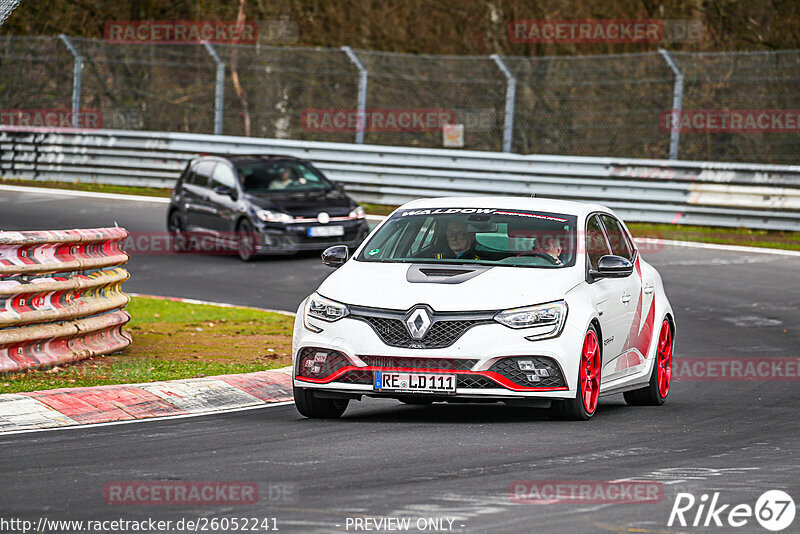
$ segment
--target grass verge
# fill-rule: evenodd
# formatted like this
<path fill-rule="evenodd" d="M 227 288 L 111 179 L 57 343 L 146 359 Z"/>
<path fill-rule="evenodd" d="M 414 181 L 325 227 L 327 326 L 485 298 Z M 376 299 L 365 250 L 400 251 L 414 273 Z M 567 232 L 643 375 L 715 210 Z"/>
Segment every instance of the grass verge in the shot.
<path fill-rule="evenodd" d="M 635 237 L 653 237 L 670 240 L 684 241 L 793 250 L 800 250 L 800 232 L 788 232 L 757 230 L 742 228 L 731 228 L 639 223 L 631 223 L 627 225 Z M 109 185 L 74 182 L 53 182 L 4 179 L 0 178 L 0 184 L 55 188 L 164 197 L 169 197 L 171 190 L 169 189 Z M 361 203 L 368 214 L 385 216 L 391 213 L 397 206 L 368 203 Z"/>
<path fill-rule="evenodd" d="M 202 305 L 145 297 L 133 297 L 126 309 L 133 317 L 125 330 L 133 336 L 133 344 L 127 349 L 116 354 L 95 357 L 68 365 L 17 373 L 4 373 L 0 379 L 0 393 L 11 393 L 61 388 L 147 382 L 260 371 L 289 365 L 291 360 L 291 335 L 294 317 L 252 309 Z"/>

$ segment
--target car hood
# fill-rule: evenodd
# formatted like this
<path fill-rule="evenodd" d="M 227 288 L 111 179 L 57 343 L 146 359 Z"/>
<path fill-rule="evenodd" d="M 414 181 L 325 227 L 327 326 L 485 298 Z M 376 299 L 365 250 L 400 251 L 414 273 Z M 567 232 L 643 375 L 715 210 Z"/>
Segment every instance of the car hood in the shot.
<path fill-rule="evenodd" d="M 381 263 L 350 260 L 325 280 L 318 290 L 321 295 L 348 304 L 380 308 L 406 310 L 417 304 L 427 304 L 437 311 L 474 311 L 499 310 L 543 303 L 561 299 L 582 280 L 579 268 L 546 269 L 519 267 L 491 267 L 470 278 L 459 283 L 425 282 L 409 282 L 409 269 L 415 269 L 413 265 L 401 263 Z M 467 269 L 472 266 L 455 266 L 426 264 L 422 268 L 443 269 L 452 268 Z"/>
<path fill-rule="evenodd" d="M 336 190 L 331 190 L 326 192 L 277 193 L 261 194 L 247 193 L 246 197 L 256 208 L 282 211 L 296 217 L 315 217 L 321 212 L 326 212 L 332 216 L 347 216 L 355 206 L 354 202 L 345 194 Z"/>

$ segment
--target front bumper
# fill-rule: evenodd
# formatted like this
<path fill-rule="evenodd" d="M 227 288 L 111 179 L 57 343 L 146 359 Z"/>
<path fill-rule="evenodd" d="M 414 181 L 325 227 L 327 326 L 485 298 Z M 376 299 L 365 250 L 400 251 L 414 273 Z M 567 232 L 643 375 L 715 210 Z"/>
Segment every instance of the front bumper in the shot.
<path fill-rule="evenodd" d="M 456 389 L 455 394 L 422 393 L 425 397 L 436 400 L 471 399 L 547 398 L 552 399 L 575 398 L 577 375 L 582 337 L 567 324 L 560 337 L 532 342 L 524 338 L 531 332 L 510 329 L 500 324 L 481 324 L 468 329 L 449 347 L 438 349 L 413 349 L 387 346 L 365 321 L 345 317 L 333 323 L 315 321 L 313 325 L 324 328 L 322 332 L 316 333 L 304 328 L 301 308 L 296 320 L 293 344 L 293 378 L 295 386 L 323 391 L 381 397 L 406 398 L 410 394 L 377 390 L 372 386 L 375 371 L 447 374 L 456 375 Z M 339 353 L 345 360 L 315 374 L 302 370 L 301 365 L 309 349 Z M 537 368 L 546 367 L 551 370 L 536 381 L 528 380 L 525 372 L 519 371 L 516 361 L 520 359 L 537 362 Z"/>
<path fill-rule="evenodd" d="M 310 250 L 321 250 L 336 245 L 345 245 L 349 247 L 357 247 L 365 238 L 369 232 L 368 223 L 363 219 L 355 219 L 351 220 L 331 222 L 326 226 L 342 226 L 344 230 L 344 236 L 320 237 L 308 237 L 308 228 L 323 225 L 311 223 L 271 224 L 265 223 L 260 225 L 258 229 L 258 237 L 255 249 L 256 254 L 284 254 Z"/>

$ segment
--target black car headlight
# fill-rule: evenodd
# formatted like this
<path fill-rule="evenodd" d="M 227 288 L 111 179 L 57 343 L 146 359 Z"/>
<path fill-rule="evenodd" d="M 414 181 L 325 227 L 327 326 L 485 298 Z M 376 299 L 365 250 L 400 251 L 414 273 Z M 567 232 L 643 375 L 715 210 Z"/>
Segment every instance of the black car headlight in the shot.
<path fill-rule="evenodd" d="M 506 310 L 497 313 L 494 318 L 498 322 L 510 328 L 517 329 L 536 329 L 525 339 L 532 340 L 537 340 L 560 335 L 566 320 L 568 309 L 566 302 L 562 300 L 549 303 Z"/>
<path fill-rule="evenodd" d="M 351 219 L 364 219 L 366 216 L 365 211 L 362 206 L 358 206 L 352 210 L 349 214 L 348 217 Z"/>
<path fill-rule="evenodd" d="M 290 214 L 271 210 L 257 210 L 256 214 L 259 219 L 265 222 L 282 223 L 291 223 L 295 220 Z"/>

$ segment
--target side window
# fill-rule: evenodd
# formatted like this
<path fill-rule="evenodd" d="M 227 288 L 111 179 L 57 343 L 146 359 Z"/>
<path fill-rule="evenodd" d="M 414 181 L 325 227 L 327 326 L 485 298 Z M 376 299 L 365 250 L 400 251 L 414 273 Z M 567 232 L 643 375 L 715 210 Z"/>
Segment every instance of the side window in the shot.
<path fill-rule="evenodd" d="M 587 222 L 586 233 L 586 249 L 589 259 L 591 269 L 597 269 L 597 263 L 601 256 L 612 254 L 605 238 L 600 220 L 597 215 L 593 215 Z"/>
<path fill-rule="evenodd" d="M 184 184 L 197 184 L 197 176 L 196 172 L 199 164 L 195 162 L 187 171 L 183 181 Z"/>
<path fill-rule="evenodd" d="M 207 187 L 210 181 L 210 177 L 216 162 L 212 161 L 202 161 L 194 167 L 193 172 L 194 175 L 192 183 L 200 186 Z"/>
<path fill-rule="evenodd" d="M 222 186 L 233 190 L 235 189 L 236 177 L 231 167 L 224 163 L 218 163 L 214 169 L 212 177 L 212 182 L 211 187 L 214 188 Z"/>
<path fill-rule="evenodd" d="M 633 251 L 630 246 L 624 230 L 617 219 L 607 215 L 601 215 L 602 221 L 606 229 L 611 248 L 612 254 L 623 257 L 632 261 L 633 257 Z"/>

